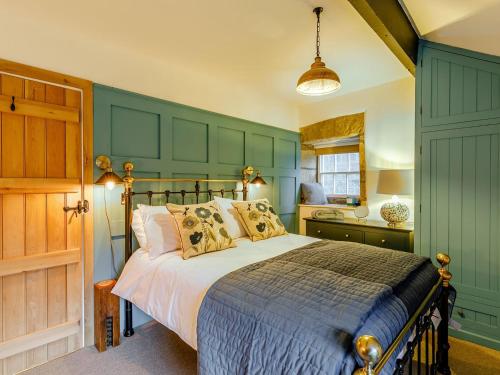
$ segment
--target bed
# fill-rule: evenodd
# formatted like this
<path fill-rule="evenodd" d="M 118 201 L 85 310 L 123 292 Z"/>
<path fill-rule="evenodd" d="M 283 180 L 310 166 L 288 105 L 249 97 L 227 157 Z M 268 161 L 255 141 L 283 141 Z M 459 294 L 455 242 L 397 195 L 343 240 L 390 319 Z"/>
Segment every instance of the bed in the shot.
<path fill-rule="evenodd" d="M 197 202 L 201 194 L 228 194 L 224 189 L 201 191 L 200 182 L 221 182 L 221 180 L 194 180 L 194 190 L 134 192 L 132 188 L 134 182 L 147 181 L 172 182 L 176 179 L 133 179 L 130 167 L 126 166 L 124 202 L 126 211 L 126 251 L 128 260 L 113 292 L 126 300 L 125 336 L 133 334 L 131 302 L 176 333 L 188 344 L 198 351 L 199 373 L 320 373 L 328 367 L 328 373 L 341 374 L 379 374 L 403 373 L 406 365 L 411 370 L 411 359 L 416 352 L 425 373 L 449 373 L 447 352 L 448 300 L 450 273 L 445 269 L 450 259 L 442 253 L 438 257 L 441 267 L 438 272 L 427 260 L 365 245 L 320 240 L 310 237 L 290 234 L 256 242 L 243 238 L 237 240 L 237 247 L 184 260 L 179 252 L 169 252 L 151 261 L 143 249 L 132 252 L 132 233 L 130 226 L 134 195 L 144 195 L 150 200 L 155 193 L 168 198 L 179 193 L 183 202 L 188 193 L 194 194 Z M 332 314 L 325 314 L 321 307 L 310 309 L 307 314 L 297 312 L 311 305 L 313 293 L 301 293 L 288 286 L 306 281 L 316 289 L 324 284 L 324 305 L 331 309 Z M 352 271 L 358 263 L 383 258 L 390 267 L 379 267 L 376 273 Z M 316 326 L 325 316 L 337 316 L 335 323 L 339 328 L 335 335 L 325 335 Z M 293 295 L 288 300 L 288 310 L 269 298 L 269 289 L 280 288 Z M 240 192 L 246 201 L 248 190 L 248 179 L 245 175 L 241 181 L 227 180 L 223 182 L 244 182 L 241 190 L 231 189 L 233 198 Z M 264 340 L 255 341 L 256 327 L 267 319 L 269 328 L 258 333 Z M 319 272 L 323 277 L 310 276 L 302 267 L 323 268 Z M 316 347 L 318 339 L 325 345 L 311 355 L 303 348 Z M 435 320 L 442 320 L 437 329 L 438 341 L 434 342 Z M 377 275 L 386 272 L 387 283 Z M 392 297 L 391 290 L 399 290 L 400 294 Z M 285 336 L 286 348 L 275 343 L 284 342 Z M 332 257 L 336 260 L 323 267 Z M 331 303 L 341 297 L 342 303 Z M 427 349 L 421 352 L 422 341 Z M 357 259 L 348 254 L 360 254 Z M 291 265 L 293 270 L 282 271 Z M 289 275 L 291 282 L 283 282 Z M 259 306 L 264 297 L 267 302 Z M 317 329 L 315 336 L 309 334 Z"/>
<path fill-rule="evenodd" d="M 197 350 L 196 324 L 199 309 L 203 299 L 210 286 L 223 276 L 244 266 L 282 254 L 297 247 L 318 241 L 311 237 L 290 234 L 286 236 L 276 237 L 254 243 L 247 238 L 236 239 L 238 247 L 207 254 L 193 258 L 188 261 L 183 260 L 179 251 L 164 254 L 151 261 L 147 252 L 141 249 L 136 250 L 127 263 L 115 287 L 113 292 L 122 298 L 131 302 L 159 322 L 179 335 L 181 339 Z"/>

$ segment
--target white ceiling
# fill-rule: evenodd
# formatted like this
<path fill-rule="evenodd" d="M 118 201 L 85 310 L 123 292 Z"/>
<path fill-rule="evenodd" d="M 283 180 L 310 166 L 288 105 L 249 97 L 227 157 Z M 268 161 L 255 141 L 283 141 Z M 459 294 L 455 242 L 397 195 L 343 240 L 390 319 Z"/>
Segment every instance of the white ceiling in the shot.
<path fill-rule="evenodd" d="M 191 77 L 205 75 L 216 81 L 237 82 L 240 88 L 272 95 L 293 106 L 321 99 L 300 96 L 295 91 L 296 80 L 312 64 L 315 51 L 315 15 L 311 12 L 314 6 L 320 5 L 326 8 L 322 16 L 321 50 L 324 62 L 339 74 L 343 87 L 336 95 L 342 95 L 406 77 L 410 75 L 380 39 L 346 0 L 210 0 L 106 0 L 69 1 L 65 0 L 0 0 L 2 11 L 0 17 L 4 32 L 3 39 L 16 38 L 17 44 L 9 49 L 4 43 L 0 45 L 0 58 L 19 57 L 28 63 L 79 75 L 106 84 L 110 84 L 103 72 L 104 64 L 96 65 L 105 50 L 140 56 L 155 62 L 156 69 L 162 62 L 167 70 L 174 66 L 182 66 L 185 83 L 196 89 L 196 82 L 192 82 Z M 56 37 L 45 38 L 44 42 L 54 50 L 59 37 L 65 39 L 68 49 L 59 47 L 60 56 L 30 56 L 29 42 L 46 33 Z M 82 72 L 75 72 L 76 65 L 66 53 L 71 50 L 72 39 L 74 43 L 85 40 L 86 63 Z M 137 86 L 128 85 L 126 76 L 118 80 L 120 70 L 126 71 L 127 59 L 122 59 L 122 63 L 107 75 L 114 78 L 113 84 L 121 88 L 137 90 Z M 141 93 L 158 96 L 158 90 L 146 88 L 146 84 Z M 10 24 L 14 30 L 18 26 L 14 37 L 4 35 Z M 168 99 L 176 99 L 169 95 L 159 95 Z M 151 70 L 146 63 L 143 72 Z"/>
<path fill-rule="evenodd" d="M 450 45 L 485 53 L 500 56 L 500 0 L 401 0 L 407 9 L 417 28 L 422 37 L 431 41 Z"/>

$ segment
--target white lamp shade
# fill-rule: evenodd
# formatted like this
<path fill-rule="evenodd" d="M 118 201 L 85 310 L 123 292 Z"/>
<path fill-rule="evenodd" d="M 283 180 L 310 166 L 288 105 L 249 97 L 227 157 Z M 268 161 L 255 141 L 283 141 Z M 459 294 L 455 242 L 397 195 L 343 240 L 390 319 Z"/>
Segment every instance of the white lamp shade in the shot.
<path fill-rule="evenodd" d="M 400 195 L 413 195 L 413 169 L 392 169 L 390 170 L 380 170 L 379 175 L 377 189 L 377 194 Z"/>
<path fill-rule="evenodd" d="M 341 87 L 340 82 L 327 78 L 322 78 L 303 82 L 297 86 L 297 92 L 303 95 L 310 96 L 319 96 L 324 95 L 335 92 Z"/>

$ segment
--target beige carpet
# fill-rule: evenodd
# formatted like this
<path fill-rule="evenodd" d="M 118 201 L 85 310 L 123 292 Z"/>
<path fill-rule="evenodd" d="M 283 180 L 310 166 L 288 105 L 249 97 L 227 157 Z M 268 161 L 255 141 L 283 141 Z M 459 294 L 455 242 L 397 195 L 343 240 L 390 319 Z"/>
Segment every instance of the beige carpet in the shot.
<path fill-rule="evenodd" d="M 136 330 L 136 334 L 130 338 L 124 339 L 121 345 L 115 348 L 109 348 L 105 353 L 99 353 L 93 348 L 86 348 L 23 373 L 31 375 L 57 375 L 62 374 L 81 375 L 157 374 L 196 375 L 196 352 L 183 342 L 173 333 L 158 323 L 152 322 L 145 325 Z M 469 375 L 500 374 L 500 352 L 450 337 L 450 365 L 454 374 L 459 375 Z"/>
<path fill-rule="evenodd" d="M 133 336 L 129 338 L 121 338 L 123 343 L 100 354 L 94 347 L 88 347 L 35 368 L 22 373 L 24 375 L 57 375 L 61 374 L 78 375 L 104 375 L 147 374 L 182 375 L 195 375 L 197 366 L 196 352 L 186 344 L 171 331 L 156 322 L 151 322 L 138 328 Z"/>
<path fill-rule="evenodd" d="M 500 351 L 493 350 L 476 344 L 450 337 L 449 341 L 450 343 L 449 362 L 453 373 L 459 375 L 475 375 L 500 374 Z"/>

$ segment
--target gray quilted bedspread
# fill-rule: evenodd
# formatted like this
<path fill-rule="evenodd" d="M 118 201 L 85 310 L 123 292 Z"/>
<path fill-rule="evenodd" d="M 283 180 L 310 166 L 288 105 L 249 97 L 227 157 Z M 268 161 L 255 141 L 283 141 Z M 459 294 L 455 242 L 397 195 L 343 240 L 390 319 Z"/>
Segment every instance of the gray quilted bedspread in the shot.
<path fill-rule="evenodd" d="M 428 259 L 413 254 L 382 249 L 362 244 L 332 241 L 319 241 L 270 259 L 247 266 L 224 276 L 209 289 L 200 308 L 197 325 L 199 374 L 351 374 L 357 366 L 353 346 L 357 337 L 364 334 L 374 334 L 386 349 L 439 277 L 435 268 Z"/>

